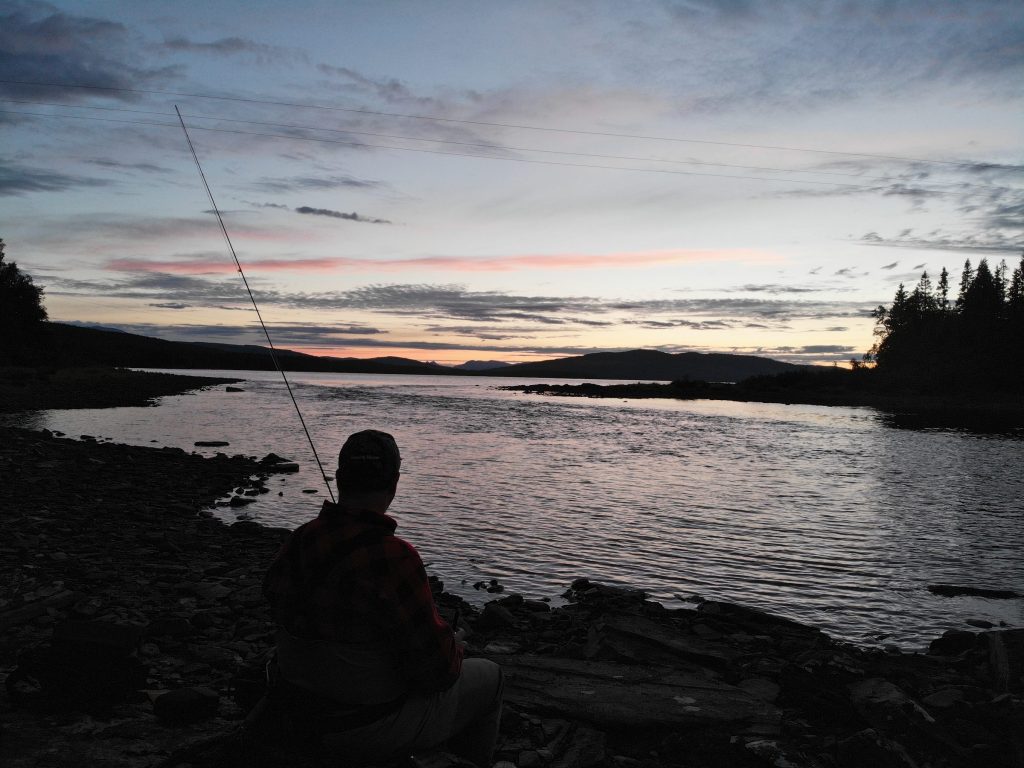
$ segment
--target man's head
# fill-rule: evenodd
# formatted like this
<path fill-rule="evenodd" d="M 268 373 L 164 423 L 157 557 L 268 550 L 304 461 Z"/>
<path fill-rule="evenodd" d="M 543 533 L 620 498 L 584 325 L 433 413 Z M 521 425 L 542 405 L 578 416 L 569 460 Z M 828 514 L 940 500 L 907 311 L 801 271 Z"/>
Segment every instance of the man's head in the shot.
<path fill-rule="evenodd" d="M 401 459 L 398 447 L 392 435 L 378 430 L 366 430 L 349 435 L 339 454 L 336 476 L 340 494 L 347 497 L 374 494 L 394 495 L 400 471 Z"/>

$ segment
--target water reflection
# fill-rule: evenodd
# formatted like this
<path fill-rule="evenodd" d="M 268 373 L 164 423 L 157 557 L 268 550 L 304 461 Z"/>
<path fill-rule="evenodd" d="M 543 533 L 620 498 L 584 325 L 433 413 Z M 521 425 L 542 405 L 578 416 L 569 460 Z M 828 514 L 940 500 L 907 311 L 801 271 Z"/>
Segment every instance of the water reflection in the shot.
<path fill-rule="evenodd" d="M 395 509 L 402 530 L 454 590 L 479 600 L 471 585 L 484 578 L 499 577 L 509 588 L 540 596 L 556 595 L 576 576 L 585 575 L 647 588 L 661 600 L 694 593 L 749 603 L 824 627 L 839 637 L 859 641 L 881 637 L 911 645 L 973 617 L 1024 625 L 1022 602 L 941 598 L 926 592 L 928 583 L 957 582 L 1024 591 L 1022 488 L 1023 441 L 999 436 L 981 437 L 960 432 L 894 430 L 872 409 L 697 401 L 629 401 L 558 399 L 501 392 L 476 380 L 424 377 L 372 377 L 305 374 L 296 377 L 296 391 L 322 456 L 330 462 L 347 433 L 364 428 L 382 428 L 398 436 L 406 460 Z M 160 407 L 33 414 L 32 426 L 105 436 L 129 443 L 175 445 L 192 451 L 195 440 L 225 439 L 230 453 L 288 455 L 302 463 L 300 474 L 272 479 L 272 490 L 246 511 L 262 523 L 295 526 L 315 513 L 323 487 L 281 385 L 268 374 L 254 374 L 242 393 L 208 392 L 166 399 Z"/>

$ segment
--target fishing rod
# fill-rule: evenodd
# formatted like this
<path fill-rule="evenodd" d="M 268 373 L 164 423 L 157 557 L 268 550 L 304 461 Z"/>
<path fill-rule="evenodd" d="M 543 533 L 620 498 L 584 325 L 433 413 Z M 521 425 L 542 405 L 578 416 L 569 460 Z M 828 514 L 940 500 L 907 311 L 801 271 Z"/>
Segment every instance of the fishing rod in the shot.
<path fill-rule="evenodd" d="M 222 217 L 204 173 L 180 111 L 175 104 L 175 110 L 193 158 L 224 238 L 241 277 L 267 341 L 272 361 L 283 380 L 317 464 L 322 479 L 326 486 L 332 502 L 336 502 L 335 497 L 298 404 L 286 375 L 280 363 L 272 340 L 250 287 Z"/>

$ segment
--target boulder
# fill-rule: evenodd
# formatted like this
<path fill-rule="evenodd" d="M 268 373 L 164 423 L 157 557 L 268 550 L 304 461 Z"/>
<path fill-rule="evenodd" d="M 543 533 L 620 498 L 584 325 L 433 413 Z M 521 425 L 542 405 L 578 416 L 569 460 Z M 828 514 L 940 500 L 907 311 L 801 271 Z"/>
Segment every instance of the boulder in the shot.
<path fill-rule="evenodd" d="M 217 712 L 219 705 L 219 697 L 217 693 L 205 687 L 195 687 L 169 691 L 157 697 L 154 702 L 154 714 L 162 720 L 178 725 L 196 723 L 214 716 Z"/>

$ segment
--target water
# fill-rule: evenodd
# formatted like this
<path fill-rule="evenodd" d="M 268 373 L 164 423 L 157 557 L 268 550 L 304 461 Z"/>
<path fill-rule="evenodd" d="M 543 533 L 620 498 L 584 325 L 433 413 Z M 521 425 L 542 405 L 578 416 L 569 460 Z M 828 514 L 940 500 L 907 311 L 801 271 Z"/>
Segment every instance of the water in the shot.
<path fill-rule="evenodd" d="M 925 588 L 930 583 L 966 584 L 1024 592 L 1024 439 L 944 430 L 895 430 L 873 409 L 703 401 L 591 400 L 526 395 L 494 389 L 520 380 L 294 373 L 294 388 L 329 474 L 347 433 L 374 427 L 394 433 L 403 451 L 403 473 L 393 510 L 403 534 L 450 589 L 478 602 L 488 596 L 473 589 L 474 582 L 492 578 L 527 596 L 558 596 L 577 575 L 640 587 L 666 603 L 691 594 L 749 604 L 821 627 L 838 638 L 865 644 L 885 642 L 913 648 L 972 617 L 1024 627 L 1024 601 L 934 597 Z M 261 456 L 271 451 L 301 462 L 300 474 L 271 478 L 271 492 L 244 511 L 261 523 L 294 527 L 315 514 L 326 492 L 281 381 L 271 373 L 207 372 L 247 378 L 244 393 L 228 393 L 221 388 L 164 399 L 158 408 L 50 411 L 18 417 L 23 425 L 107 437 L 119 442 L 176 446 L 209 454 L 217 450 Z M 195 440 L 227 439 L 230 448 L 194 449 Z"/>

